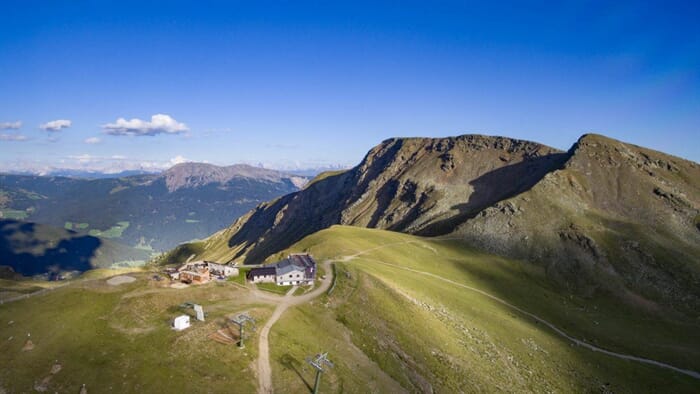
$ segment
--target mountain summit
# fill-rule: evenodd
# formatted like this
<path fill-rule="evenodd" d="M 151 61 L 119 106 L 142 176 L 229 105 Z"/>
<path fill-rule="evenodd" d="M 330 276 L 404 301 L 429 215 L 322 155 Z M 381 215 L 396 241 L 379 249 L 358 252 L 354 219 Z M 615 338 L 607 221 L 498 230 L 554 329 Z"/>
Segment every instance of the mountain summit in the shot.
<path fill-rule="evenodd" d="M 351 170 L 320 175 L 302 190 L 262 204 L 207 240 L 204 256 L 256 263 L 319 230 L 338 224 L 385 229 L 427 236 L 455 236 L 487 251 L 531 261 L 543 267 L 554 282 L 575 292 L 592 295 L 599 291 L 612 292 L 651 309 L 660 301 L 700 309 L 700 167 L 696 163 L 597 135 L 584 135 L 568 152 L 532 142 L 500 137 L 469 135 L 445 138 L 399 138 L 387 140 L 370 150 L 360 164 Z"/>
<path fill-rule="evenodd" d="M 199 163 L 190 162 L 178 164 L 163 172 L 159 177 L 164 177 L 169 191 L 172 192 L 182 188 L 194 188 L 203 186 L 212 183 L 224 184 L 236 178 L 242 178 L 279 183 L 286 179 L 290 181 L 295 187 L 301 187 L 306 183 L 307 178 L 292 175 L 288 175 L 278 171 L 243 164 L 239 164 L 223 167 L 205 163 Z"/>

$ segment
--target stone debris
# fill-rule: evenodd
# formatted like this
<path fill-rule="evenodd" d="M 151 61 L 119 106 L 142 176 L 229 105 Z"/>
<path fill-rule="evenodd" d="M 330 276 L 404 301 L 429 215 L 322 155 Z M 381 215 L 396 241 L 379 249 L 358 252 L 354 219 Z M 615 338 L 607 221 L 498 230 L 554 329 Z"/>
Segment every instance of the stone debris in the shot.
<path fill-rule="evenodd" d="M 56 361 L 50 370 L 50 374 L 45 377 L 39 382 L 35 382 L 34 386 L 34 390 L 38 392 L 44 392 L 48 390 L 48 386 L 50 383 L 54 375 L 61 371 L 62 366 Z"/>
<path fill-rule="evenodd" d="M 58 373 L 62 368 L 61 364 L 55 363 L 52 367 L 50 371 L 51 374 L 54 375 Z"/>
<path fill-rule="evenodd" d="M 35 346 L 32 341 L 28 339 L 25 343 L 25 344 L 22 349 L 22 351 L 29 351 L 33 350 Z"/>

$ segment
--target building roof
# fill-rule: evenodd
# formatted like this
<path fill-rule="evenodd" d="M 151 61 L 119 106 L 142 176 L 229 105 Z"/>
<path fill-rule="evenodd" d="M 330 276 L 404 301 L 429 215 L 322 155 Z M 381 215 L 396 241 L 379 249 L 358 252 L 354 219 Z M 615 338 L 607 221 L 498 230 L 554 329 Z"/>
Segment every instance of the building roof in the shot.
<path fill-rule="evenodd" d="M 315 260 L 308 254 L 292 254 L 286 259 L 291 261 L 295 265 L 305 268 L 315 267 L 316 263 Z"/>
<path fill-rule="evenodd" d="M 279 275 L 283 275 L 294 271 L 300 271 L 304 273 L 305 269 L 302 265 L 302 267 L 292 264 L 287 260 L 283 260 L 277 264 L 277 268 L 276 273 L 279 277 Z"/>
<path fill-rule="evenodd" d="M 274 264 L 261 267 L 253 268 L 248 273 L 246 277 L 250 279 L 257 276 L 266 276 L 271 275 L 276 276 L 283 275 L 295 271 L 300 271 L 305 272 L 309 268 L 314 268 L 316 264 L 315 260 L 308 254 L 293 254 Z"/>
<path fill-rule="evenodd" d="M 246 277 L 251 278 L 255 276 L 259 276 L 276 275 L 276 267 L 274 266 L 263 266 L 265 267 L 252 268 L 248 273 Z"/>
<path fill-rule="evenodd" d="M 286 258 L 276 263 L 275 265 L 277 268 L 276 275 L 283 275 L 295 271 L 300 271 L 305 272 L 307 268 L 312 268 L 315 266 L 315 262 L 311 256 L 307 254 L 292 254 Z"/>

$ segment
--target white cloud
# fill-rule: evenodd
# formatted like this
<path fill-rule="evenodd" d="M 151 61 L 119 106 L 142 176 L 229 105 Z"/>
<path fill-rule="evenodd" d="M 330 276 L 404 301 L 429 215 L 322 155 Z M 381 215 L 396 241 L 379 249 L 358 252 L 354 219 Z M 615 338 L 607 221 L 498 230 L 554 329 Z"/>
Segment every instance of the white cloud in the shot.
<path fill-rule="evenodd" d="M 159 134 L 177 134 L 185 132 L 189 130 L 185 124 L 177 121 L 170 116 L 165 114 L 157 114 L 152 116 L 150 121 L 147 121 L 135 118 L 128 120 L 119 117 L 116 122 L 103 125 L 102 127 L 105 133 L 110 135 L 151 136 Z"/>
<path fill-rule="evenodd" d="M 170 164 L 173 165 L 181 164 L 186 162 L 190 162 L 192 160 L 189 160 L 180 155 L 170 159 Z"/>
<path fill-rule="evenodd" d="M 83 141 L 87 144 L 97 144 L 101 142 L 101 139 L 97 137 L 90 137 L 86 139 Z"/>
<path fill-rule="evenodd" d="M 22 127 L 22 123 L 21 121 L 18 121 L 14 122 L 1 122 L 0 125 L 0 130 L 18 129 Z"/>
<path fill-rule="evenodd" d="M 117 154 L 106 156 L 86 154 L 72 155 L 65 156 L 60 162 L 60 166 L 52 167 L 54 169 L 58 168 L 63 169 L 90 171 L 108 173 L 115 173 L 132 170 L 140 170 L 154 172 L 165 170 L 177 164 L 192 161 L 180 155 L 167 160 L 148 160 L 129 158 L 128 156 Z M 44 168 L 37 164 L 29 165 L 25 163 L 23 167 L 30 168 Z"/>
<path fill-rule="evenodd" d="M 80 163 L 87 163 L 94 162 L 100 160 L 100 158 L 87 154 L 84 154 L 80 155 L 71 155 L 67 157 L 74 160 L 76 160 Z"/>
<path fill-rule="evenodd" d="M 0 141 L 25 141 L 29 139 L 26 136 L 17 134 L 0 134 Z"/>
<path fill-rule="evenodd" d="M 52 132 L 56 132 L 69 127 L 72 125 L 72 120 L 60 119 L 58 120 L 54 120 L 40 125 L 40 128 L 43 130 Z"/>

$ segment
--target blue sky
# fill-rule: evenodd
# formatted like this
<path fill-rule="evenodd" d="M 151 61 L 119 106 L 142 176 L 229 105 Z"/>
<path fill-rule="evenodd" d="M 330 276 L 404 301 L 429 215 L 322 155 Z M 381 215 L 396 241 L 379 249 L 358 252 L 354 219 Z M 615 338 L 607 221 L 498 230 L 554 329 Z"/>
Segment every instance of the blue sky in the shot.
<path fill-rule="evenodd" d="M 0 2 L 0 169 L 55 167 L 117 169 L 166 166 L 186 159 L 221 164 L 244 162 L 282 168 L 356 164 L 371 146 L 393 136 L 441 136 L 476 133 L 524 138 L 566 149 L 583 133 L 593 132 L 700 161 L 700 7 L 697 2 L 499 2 L 498 7 L 476 2 L 285 2 L 19 1 Z"/>

